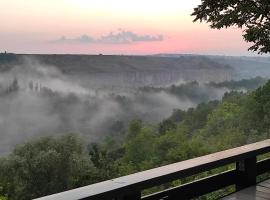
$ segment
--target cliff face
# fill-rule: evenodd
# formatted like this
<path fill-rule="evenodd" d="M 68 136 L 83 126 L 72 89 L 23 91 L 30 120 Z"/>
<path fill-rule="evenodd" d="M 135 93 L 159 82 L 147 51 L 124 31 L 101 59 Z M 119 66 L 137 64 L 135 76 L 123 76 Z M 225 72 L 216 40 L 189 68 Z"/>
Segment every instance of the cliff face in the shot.
<path fill-rule="evenodd" d="M 234 69 L 235 73 L 235 79 L 239 80 L 242 79 L 247 79 L 252 78 L 258 76 L 268 78 L 270 77 L 270 58 L 268 57 L 230 57 L 218 56 L 214 56 L 210 58 L 221 64 L 228 65 L 229 65 Z"/>
<path fill-rule="evenodd" d="M 180 56 L 175 58 L 150 56 L 119 56 L 87 55 L 13 55 L 4 60 L 4 55 L 0 56 L 0 69 L 3 71 L 8 70 L 15 65 L 19 65 L 25 63 L 25 60 L 34 60 L 43 65 L 55 66 L 62 72 L 67 75 L 74 76 L 80 79 L 84 79 L 83 83 L 96 88 L 109 87 L 129 87 L 152 86 L 161 86 L 173 84 L 182 81 L 193 81 L 206 82 L 213 81 L 218 82 L 233 79 L 234 70 L 231 67 L 224 65 L 202 56 Z"/>
<path fill-rule="evenodd" d="M 131 87 L 152 86 L 165 86 L 178 83 L 185 82 L 193 81 L 204 82 L 220 82 L 233 79 L 233 74 L 230 70 L 222 69 L 187 69 L 183 70 L 169 71 L 147 72 L 138 72 L 108 73 L 93 73 L 85 75 L 74 75 L 79 77 L 84 80 L 84 84 L 86 82 L 95 88 L 101 87 L 127 87 L 127 88 Z"/>

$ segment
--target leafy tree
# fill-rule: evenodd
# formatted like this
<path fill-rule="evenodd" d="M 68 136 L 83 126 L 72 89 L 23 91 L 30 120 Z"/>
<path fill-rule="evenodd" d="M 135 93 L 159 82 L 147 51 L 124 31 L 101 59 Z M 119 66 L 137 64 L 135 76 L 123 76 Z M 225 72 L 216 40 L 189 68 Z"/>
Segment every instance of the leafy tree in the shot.
<path fill-rule="evenodd" d="M 215 108 L 217 107 L 218 103 L 217 101 L 212 101 L 206 104 L 206 103 L 199 104 L 196 108 L 191 108 L 188 110 L 184 120 L 183 119 L 183 124 L 188 128 L 188 132 L 191 134 L 196 130 L 204 127 L 207 121 L 208 117 L 208 115 L 212 113 Z"/>
<path fill-rule="evenodd" d="M 141 120 L 134 120 L 130 122 L 128 129 L 127 139 L 136 137 L 137 135 L 141 130 L 143 126 L 143 125 Z"/>
<path fill-rule="evenodd" d="M 96 143 L 92 143 L 88 148 L 90 158 L 94 165 L 98 170 L 98 176 L 96 176 L 95 182 L 99 182 L 102 181 L 118 176 L 118 171 L 117 162 L 114 162 L 118 159 L 117 154 L 119 154 L 120 153 L 113 150 L 108 149 L 101 145 Z"/>
<path fill-rule="evenodd" d="M 33 142 L 29 142 L 17 147 L 12 154 L 5 159 L 5 164 L 0 164 L 4 170 L 5 174 L 1 176 L 1 180 L 5 180 L 4 189 L 6 192 L 8 199 L 13 200 L 26 200 L 55 193 L 92 183 L 94 179 L 95 170 L 87 154 L 84 150 L 82 143 L 75 135 L 67 135 L 56 138 L 48 137 Z"/>
<path fill-rule="evenodd" d="M 128 163 L 132 164 L 134 171 L 138 171 L 151 168 L 153 166 L 152 161 L 153 157 L 154 147 L 156 136 L 155 132 L 153 131 L 151 127 L 146 126 L 142 126 L 138 121 L 134 124 L 134 122 L 130 124 L 130 129 L 134 130 L 138 130 L 138 131 L 135 136 L 133 133 L 133 137 L 128 137 L 124 143 L 123 145 L 125 149 L 124 162 L 124 163 Z M 140 124 L 139 129 L 137 129 L 139 124 Z M 136 129 L 132 128 L 136 127 Z"/>
<path fill-rule="evenodd" d="M 176 123 L 182 122 L 184 120 L 186 112 L 182 110 L 176 109 L 174 109 L 172 115 L 168 118 L 171 120 Z"/>
<path fill-rule="evenodd" d="M 205 153 L 203 149 L 202 150 L 203 145 L 199 144 L 198 141 L 192 139 L 186 132 L 187 131 L 183 129 L 182 125 L 179 125 L 176 130 L 171 130 L 165 134 L 160 136 L 156 141 L 155 146 L 155 155 L 157 162 L 158 160 L 157 165 L 162 165 L 169 164 L 174 162 L 178 162 L 195 157 L 201 155 Z"/>
<path fill-rule="evenodd" d="M 224 102 L 216 109 L 209 115 L 208 120 L 203 130 L 205 131 L 205 134 L 210 135 L 214 135 L 221 134 L 224 130 L 226 128 L 232 128 L 237 127 L 239 126 L 238 115 L 238 114 L 240 110 L 240 106 L 235 103 Z"/>
<path fill-rule="evenodd" d="M 211 23 L 210 27 L 218 29 L 225 28 L 232 26 L 236 26 L 240 28 L 244 28 L 243 36 L 245 41 L 254 43 L 254 45 L 249 48 L 249 50 L 256 51 L 260 53 L 266 53 L 270 52 L 270 0 L 202 0 L 201 4 L 195 8 L 192 14 L 195 18 L 194 21 L 206 21 L 207 23 Z"/>
<path fill-rule="evenodd" d="M 168 119 L 164 120 L 159 124 L 159 134 L 164 134 L 169 131 L 171 130 L 175 130 L 176 129 L 176 125 L 172 120 Z"/>
<path fill-rule="evenodd" d="M 251 94 L 250 98 L 250 102 L 253 102 L 249 104 L 248 107 L 251 112 L 250 117 L 254 122 L 252 125 L 257 126 L 259 131 L 265 131 L 269 132 L 270 131 L 269 126 L 270 128 L 270 81 L 268 81 L 264 86 L 260 87 L 255 91 Z"/>

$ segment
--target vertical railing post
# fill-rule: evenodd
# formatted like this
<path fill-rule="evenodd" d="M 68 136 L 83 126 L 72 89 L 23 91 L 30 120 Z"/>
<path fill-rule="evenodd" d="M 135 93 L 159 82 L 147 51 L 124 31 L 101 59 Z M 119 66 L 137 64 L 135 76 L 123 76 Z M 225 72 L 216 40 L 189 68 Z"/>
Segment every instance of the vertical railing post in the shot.
<path fill-rule="evenodd" d="M 256 165 L 257 159 L 255 155 L 254 157 L 248 158 L 237 162 L 236 165 L 237 176 L 236 189 L 238 191 L 250 186 L 255 185 L 256 183 L 257 169 Z"/>

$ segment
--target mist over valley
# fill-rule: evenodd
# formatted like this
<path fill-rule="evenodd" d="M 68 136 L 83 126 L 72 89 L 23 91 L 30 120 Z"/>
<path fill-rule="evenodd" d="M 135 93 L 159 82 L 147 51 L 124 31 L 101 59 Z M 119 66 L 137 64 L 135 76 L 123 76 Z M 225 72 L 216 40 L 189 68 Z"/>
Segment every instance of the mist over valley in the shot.
<path fill-rule="evenodd" d="M 117 137 L 125 131 L 130 121 L 140 119 L 148 123 L 156 123 L 168 118 L 176 109 L 185 110 L 194 107 L 200 103 L 215 100 L 220 100 L 225 93 L 234 90 L 246 92 L 253 89 L 265 83 L 266 79 L 258 78 L 241 82 L 236 69 L 227 64 L 220 63 L 209 57 L 199 56 L 185 56 L 181 55 L 175 58 L 150 56 L 109 56 L 99 55 L 95 56 L 77 55 L 30 55 L 0 54 L 0 125 L 1 129 L 0 140 L 0 153 L 7 153 L 17 144 L 42 136 L 69 133 L 76 133 L 84 135 L 88 140 L 99 141 L 108 136 Z M 252 75 L 252 68 L 248 67 L 249 71 Z"/>

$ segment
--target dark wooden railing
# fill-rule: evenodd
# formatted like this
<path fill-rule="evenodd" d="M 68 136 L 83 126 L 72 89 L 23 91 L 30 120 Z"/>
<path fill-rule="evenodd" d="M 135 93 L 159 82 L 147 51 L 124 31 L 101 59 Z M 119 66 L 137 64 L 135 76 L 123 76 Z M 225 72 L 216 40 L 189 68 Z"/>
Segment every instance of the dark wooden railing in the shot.
<path fill-rule="evenodd" d="M 270 140 L 266 140 L 261 142 L 255 143 L 240 147 L 212 154 L 161 167 L 110 180 L 72 190 L 44 197 L 35 200 L 92 200 L 96 199 L 113 200 L 137 200 L 141 199 L 148 200 L 159 200 L 164 199 L 168 200 L 175 199 L 188 199 L 200 196 L 232 185 L 236 185 L 236 190 L 240 190 L 249 186 L 256 184 L 256 178 L 257 176 L 270 171 L 270 159 L 267 159 L 257 162 L 257 156 L 263 154 L 270 152 Z M 235 163 L 236 165 L 235 169 L 205 178 L 183 185 L 142 197 L 141 192 L 142 190 L 161 185 L 166 183 L 220 167 Z"/>

